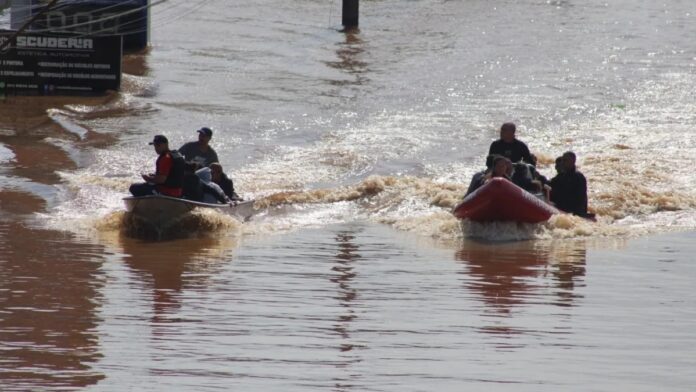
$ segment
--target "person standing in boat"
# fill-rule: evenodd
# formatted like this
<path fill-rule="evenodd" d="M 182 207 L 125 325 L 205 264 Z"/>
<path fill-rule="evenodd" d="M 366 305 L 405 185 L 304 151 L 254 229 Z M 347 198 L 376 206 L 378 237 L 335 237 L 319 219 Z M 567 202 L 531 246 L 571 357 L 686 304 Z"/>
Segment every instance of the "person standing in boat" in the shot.
<path fill-rule="evenodd" d="M 531 164 L 535 163 L 526 144 L 516 138 L 516 125 L 513 123 L 505 123 L 501 126 L 500 133 L 500 139 L 491 143 L 489 150 L 489 155 L 499 155 L 505 157 L 514 163 L 521 161 Z"/>
<path fill-rule="evenodd" d="M 162 135 L 156 135 L 153 140 L 149 144 L 154 146 L 154 150 L 159 156 L 156 162 L 156 170 L 154 174 L 141 174 L 145 183 L 140 183 L 132 184 L 129 190 L 133 196 L 143 196 L 156 194 L 160 194 L 173 197 L 181 197 L 183 184 L 185 163 L 184 159 L 181 154 L 176 151 L 169 150 L 168 139 Z"/>
<path fill-rule="evenodd" d="M 551 200 L 559 210 L 583 217 L 592 217 L 588 213 L 587 182 L 585 177 L 576 167 L 576 155 L 571 150 L 562 155 L 561 160 L 561 171 L 550 181 L 551 187 Z"/>
<path fill-rule="evenodd" d="M 179 151 L 187 162 L 192 162 L 197 164 L 200 168 L 207 167 L 212 163 L 219 161 L 216 151 L 209 144 L 213 134 L 212 128 L 204 127 L 198 130 L 198 141 L 189 142 L 183 145 L 179 150 Z"/>

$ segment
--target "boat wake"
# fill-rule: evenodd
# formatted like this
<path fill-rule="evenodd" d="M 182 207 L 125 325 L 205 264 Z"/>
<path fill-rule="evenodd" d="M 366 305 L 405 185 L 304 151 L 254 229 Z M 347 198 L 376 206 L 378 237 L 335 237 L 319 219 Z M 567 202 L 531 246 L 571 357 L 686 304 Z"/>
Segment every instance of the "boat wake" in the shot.
<path fill-rule="evenodd" d="M 220 212 L 199 210 L 187 215 L 162 233 L 124 212 L 121 197 L 126 181 L 122 179 L 96 179 L 82 174 L 65 177 L 82 185 L 67 187 L 74 191 L 65 197 L 69 201 L 59 206 L 57 215 L 49 216 L 52 227 L 81 232 L 94 230 L 98 232 L 119 231 L 133 237 L 147 239 L 168 239 L 212 235 L 237 235 L 260 236 L 353 221 L 364 221 L 388 225 L 398 230 L 445 242 L 458 241 L 464 238 L 474 238 L 490 241 L 601 237 L 631 237 L 692 227 L 691 211 L 696 200 L 687 194 L 672 191 L 663 193 L 642 191 L 634 186 L 635 195 L 623 187 L 608 188 L 604 193 L 592 193 L 590 202 L 598 216 L 597 223 L 566 214 L 553 216 L 549 221 L 539 224 L 520 224 L 509 222 L 478 223 L 458 220 L 449 212 L 461 199 L 465 191 L 465 185 L 438 181 L 427 178 L 407 176 L 371 176 L 356 184 L 333 188 L 285 191 L 261 191 L 253 207 L 259 212 L 245 225 L 236 219 Z M 114 197 L 103 198 L 96 215 L 81 215 L 76 211 L 88 211 L 84 204 L 96 194 L 114 194 Z"/>
<path fill-rule="evenodd" d="M 227 236 L 234 236 L 241 232 L 242 223 L 229 215 L 206 209 L 197 209 L 183 215 L 164 228 L 157 227 L 148 222 L 141 219 L 136 215 L 125 211 L 115 211 L 92 222 L 94 230 L 100 235 L 111 235 L 117 233 L 133 238 L 156 241 L 189 238 L 216 236 L 222 235 Z"/>

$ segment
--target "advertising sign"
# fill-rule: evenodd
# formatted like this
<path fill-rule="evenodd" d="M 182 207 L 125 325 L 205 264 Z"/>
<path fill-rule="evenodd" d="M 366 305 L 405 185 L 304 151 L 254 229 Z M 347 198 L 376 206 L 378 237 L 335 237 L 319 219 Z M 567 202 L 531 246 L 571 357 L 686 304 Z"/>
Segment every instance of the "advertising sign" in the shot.
<path fill-rule="evenodd" d="M 27 33 L 17 36 L 0 54 L 0 95 L 67 95 L 100 93 L 109 90 L 119 90 L 121 77 L 122 38 L 118 36 L 94 37 L 85 37 L 77 35 L 48 35 Z M 0 30 L 0 45 L 6 41 L 12 32 Z"/>
<path fill-rule="evenodd" d="M 149 38 L 149 21 L 150 17 L 149 0 L 62 0 L 59 7 L 55 7 L 42 14 L 28 29 L 38 32 L 64 32 L 86 34 L 91 36 L 122 35 L 124 50 L 140 50 L 147 46 Z M 43 9 L 48 0 L 13 0 L 12 23 L 12 29 L 18 29 L 32 16 Z"/>

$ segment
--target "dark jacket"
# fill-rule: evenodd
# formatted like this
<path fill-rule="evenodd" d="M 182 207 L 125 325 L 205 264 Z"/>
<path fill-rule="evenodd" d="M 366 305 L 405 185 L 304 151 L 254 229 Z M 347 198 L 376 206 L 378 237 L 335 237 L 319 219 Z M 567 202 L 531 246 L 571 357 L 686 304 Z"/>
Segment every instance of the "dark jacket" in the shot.
<path fill-rule="evenodd" d="M 551 200 L 556 206 L 560 210 L 584 217 L 588 215 L 587 209 L 588 205 L 587 196 L 587 182 L 585 176 L 577 170 L 572 170 L 557 175 L 549 182 L 552 188 L 551 193 Z"/>
<path fill-rule="evenodd" d="M 503 156 L 509 159 L 514 163 L 523 160 L 527 163 L 533 163 L 530 152 L 525 143 L 516 139 L 510 143 L 505 142 L 501 139 L 500 139 L 493 142 L 490 146 L 489 151 L 489 155 L 498 155 Z"/>
<path fill-rule="evenodd" d="M 516 163 L 514 165 L 515 169 L 512 178 L 512 182 L 516 185 L 525 190 L 531 193 L 534 193 L 540 191 L 537 187 L 533 182 L 534 178 L 533 177 L 532 166 L 524 163 Z"/>
<path fill-rule="evenodd" d="M 200 178 L 193 172 L 187 172 L 184 177 L 183 190 L 183 198 L 194 201 L 203 201 L 203 192 Z"/>
<path fill-rule="evenodd" d="M 239 196 L 235 193 L 233 182 L 226 174 L 222 173 L 220 181 L 216 182 L 222 189 L 226 196 L 233 200 L 235 199 L 239 199 Z"/>
<path fill-rule="evenodd" d="M 177 150 L 172 150 L 168 152 L 172 159 L 172 166 L 164 184 L 165 186 L 175 188 L 181 188 L 183 184 L 184 173 L 185 167 L 185 162 L 183 157 Z M 168 153 L 163 153 L 157 160 L 162 159 Z"/>
<path fill-rule="evenodd" d="M 465 195 L 465 197 L 472 193 L 483 185 L 483 179 L 487 172 L 487 170 L 482 170 L 482 171 L 475 173 L 473 176 L 467 191 Z"/>

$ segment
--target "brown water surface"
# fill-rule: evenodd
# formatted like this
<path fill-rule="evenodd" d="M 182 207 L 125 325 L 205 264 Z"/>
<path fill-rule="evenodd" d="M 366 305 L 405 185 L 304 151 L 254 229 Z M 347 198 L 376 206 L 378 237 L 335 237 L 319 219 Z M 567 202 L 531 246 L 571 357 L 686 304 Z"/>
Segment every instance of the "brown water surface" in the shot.
<path fill-rule="evenodd" d="M 691 1 L 414 1 L 392 0 L 363 2 L 360 33 L 339 33 L 339 2 L 266 0 L 250 2 L 172 0 L 153 10 L 153 45 L 147 52 L 124 56 L 122 90 L 99 97 L 6 97 L 0 100 L 0 391 L 464 391 L 693 391 L 696 384 L 696 298 L 694 294 L 696 206 L 692 160 L 696 153 L 695 11 Z M 473 224 L 462 226 L 448 211 L 459 201 L 472 174 L 481 169 L 488 146 L 503 121 L 517 121 L 520 136 L 540 158 L 540 170 L 551 177 L 554 156 L 573 149 L 589 182 L 590 205 L 599 215 L 598 223 L 560 215 L 543 225 Z M 141 172 L 153 171 L 155 155 L 148 143 L 154 134 L 166 133 L 174 148 L 195 138 L 200 126 L 214 127 L 213 145 L 241 195 L 258 200 L 259 213 L 243 224 L 221 214 L 192 214 L 175 240 L 152 241 L 129 234 L 121 199 Z"/>

